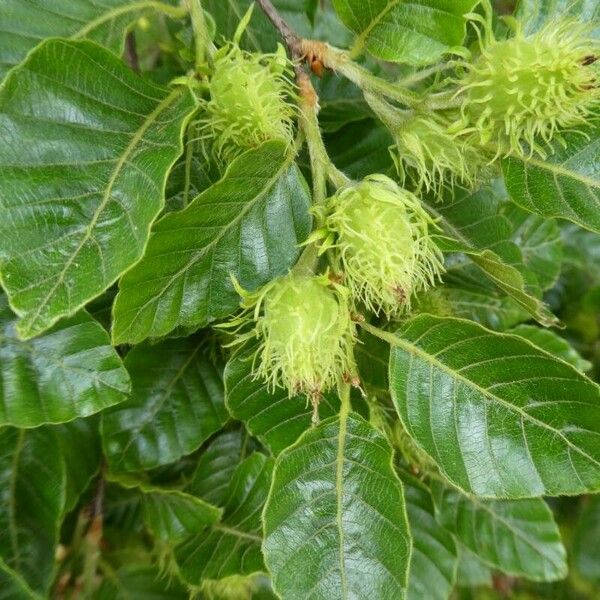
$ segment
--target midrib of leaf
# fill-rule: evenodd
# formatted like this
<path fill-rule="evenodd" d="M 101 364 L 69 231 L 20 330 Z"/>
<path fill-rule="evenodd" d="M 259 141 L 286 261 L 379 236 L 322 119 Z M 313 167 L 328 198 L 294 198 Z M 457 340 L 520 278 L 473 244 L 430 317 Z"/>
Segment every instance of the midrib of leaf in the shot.
<path fill-rule="evenodd" d="M 215 524 L 210 526 L 215 530 L 221 531 L 229 535 L 240 538 L 249 540 L 257 543 L 261 543 L 263 541 L 261 536 L 247 532 L 242 531 L 234 527 L 222 524 Z"/>
<path fill-rule="evenodd" d="M 183 86 L 178 86 L 167 97 L 162 100 L 148 116 L 132 138 L 117 163 L 109 180 L 100 204 L 94 213 L 89 224 L 84 230 L 84 234 L 76 249 L 69 258 L 61 271 L 56 277 L 57 281 L 40 303 L 37 309 L 31 317 L 27 319 L 27 328 L 17 327 L 23 336 L 28 337 L 38 318 L 49 300 L 64 281 L 65 276 L 84 245 L 90 238 L 101 214 L 111 199 L 113 188 L 127 161 L 148 130 L 157 120 L 161 113 L 165 110 L 188 89 Z M 87 301 L 75 307 L 69 307 L 73 313 L 84 305 Z M 104 282 L 110 286 L 117 278 L 110 282 Z M 55 316 L 51 322 L 55 322 L 59 319 Z"/>
<path fill-rule="evenodd" d="M 156 400 L 150 408 L 150 419 L 146 419 L 137 427 L 132 430 L 132 434 L 128 443 L 120 453 L 124 456 L 136 439 L 136 437 L 133 432 L 137 435 L 146 427 L 148 423 L 156 414 L 160 409 L 176 383 L 180 380 L 198 353 L 201 345 L 197 345 L 189 357 L 184 362 L 175 374 L 161 393 L 156 396 L 158 396 Z"/>
<path fill-rule="evenodd" d="M 45 354 L 41 352 L 29 341 L 18 341 L 31 355 L 38 356 L 54 365 L 64 371 L 75 373 L 83 373 L 95 382 L 100 384 L 106 387 L 119 392 L 124 391 L 106 382 L 100 377 L 100 373 L 72 365 L 67 365 L 61 360 L 56 359 L 53 355 Z M 0 345 L 9 344 L 13 345 L 17 340 L 0 334 Z M 41 395 L 39 386 L 37 381 L 34 381 L 37 392 Z"/>
<path fill-rule="evenodd" d="M 383 19 L 388 14 L 397 6 L 400 4 L 412 4 L 403 1 L 405 0 L 390 0 L 383 9 L 371 22 L 365 30 L 363 30 L 357 38 L 355 45 L 357 49 L 363 49 L 367 39 L 375 27 L 377 27 Z M 436 9 L 442 12 L 451 16 L 455 16 L 450 13 Z"/>
<path fill-rule="evenodd" d="M 481 502 L 477 497 L 470 495 L 466 495 L 467 499 L 477 507 L 490 515 L 495 520 L 503 524 L 515 537 L 520 539 L 535 551 L 547 559 L 550 563 L 555 564 L 551 557 L 545 553 L 529 539 L 525 533 L 519 530 L 514 528 L 510 521 L 503 516 L 493 511 L 491 507 L 486 504 Z M 497 566 L 479 555 L 480 560 L 489 566 L 493 568 Z M 446 484 L 440 477 L 439 480 Z M 553 522 L 553 519 L 550 511 L 551 518 Z"/>
<path fill-rule="evenodd" d="M 18 529 L 16 523 L 16 484 L 18 473 L 18 468 L 21 454 L 24 444 L 25 430 L 20 428 L 18 435 L 11 464 L 9 503 L 9 531 L 12 551 L 15 558 L 15 570 L 20 572 L 20 555 L 18 541 Z"/>
<path fill-rule="evenodd" d="M 361 327 L 393 346 L 401 347 L 412 355 L 417 355 L 426 362 L 432 364 L 451 377 L 459 380 L 470 388 L 474 388 L 492 403 L 498 403 L 511 412 L 517 413 L 522 420 L 526 420 L 535 425 L 547 430 L 561 438 L 567 446 L 600 468 L 600 462 L 575 445 L 560 431 L 537 419 L 519 407 L 493 394 L 449 367 L 415 345 L 395 335 L 365 323 L 361 323 Z M 509 337 L 513 337 L 528 343 L 524 338 L 503 334 Z M 546 354 L 554 359 L 555 357 L 536 347 L 542 353 Z M 472 322 L 464 319 L 454 319 L 467 323 Z"/>
<path fill-rule="evenodd" d="M 563 176 L 578 181 L 591 188 L 600 188 L 600 184 L 598 181 L 576 172 L 565 168 L 566 162 L 558 163 L 546 162 L 533 157 L 528 157 L 520 159 L 525 165 L 532 165 L 540 169 L 552 172 L 556 175 Z M 569 161 L 574 157 L 569 157 Z"/>
<path fill-rule="evenodd" d="M 150 298 L 142 305 L 138 309 L 135 317 L 131 319 L 130 323 L 125 331 L 121 333 L 120 338 L 130 330 L 138 316 L 150 303 L 158 301 L 175 280 L 179 277 L 205 256 L 210 250 L 220 242 L 222 238 L 242 220 L 265 196 L 284 171 L 288 168 L 294 157 L 290 152 L 287 158 L 276 172 L 274 176 L 269 179 L 261 192 L 250 201 L 230 223 L 223 227 L 213 240 L 198 250 L 194 252 L 188 262 L 170 277 L 157 295 Z M 208 297 L 210 302 L 212 290 L 212 286 L 209 285 L 209 293 Z M 201 194 L 188 206 L 191 206 L 203 195 Z M 168 219 L 170 215 L 167 215 L 163 218 Z M 228 178 L 226 173 L 223 179 Z"/>
<path fill-rule="evenodd" d="M 350 409 L 349 392 L 347 388 L 341 395 L 341 406 L 339 416 L 339 432 L 337 453 L 336 460 L 336 524 L 338 529 L 339 543 L 339 555 L 340 577 L 342 598 L 348 598 L 348 589 L 344 557 L 344 544 L 345 538 L 343 524 L 343 504 L 344 476 L 343 469 L 345 461 L 345 445 L 347 430 L 347 423 Z"/>
<path fill-rule="evenodd" d="M 115 8 L 91 21 L 70 37 L 73 39 L 78 39 L 86 37 L 90 32 L 108 22 L 124 14 L 138 10 L 142 10 L 150 8 L 163 12 L 168 15 L 176 18 L 186 16 L 187 10 L 174 7 L 156 0 L 141 0 L 130 4 Z"/>
<path fill-rule="evenodd" d="M 356 41 L 356 47 L 361 48 L 365 46 L 366 40 L 372 31 L 390 11 L 403 0 L 390 0 L 384 8 L 371 22 L 367 27 L 358 37 Z"/>

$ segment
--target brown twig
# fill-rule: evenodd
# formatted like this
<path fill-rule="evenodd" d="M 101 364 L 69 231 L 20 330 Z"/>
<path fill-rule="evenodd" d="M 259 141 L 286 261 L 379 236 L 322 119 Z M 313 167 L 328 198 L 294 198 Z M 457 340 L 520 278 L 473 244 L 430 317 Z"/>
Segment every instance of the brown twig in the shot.
<path fill-rule="evenodd" d="M 294 60 L 302 59 L 302 38 L 296 34 L 296 33 L 281 16 L 273 5 L 270 0 L 256 0 L 257 3 L 274 26 L 279 32 L 291 54 Z"/>
<path fill-rule="evenodd" d="M 318 110 L 318 97 L 310 80 L 309 74 L 304 67 L 304 61 L 307 56 L 306 45 L 306 41 L 297 34 L 281 16 L 273 5 L 270 0 L 256 0 L 257 3 L 268 18 L 280 34 L 291 56 L 294 66 L 300 97 L 305 104 L 314 110 Z"/>

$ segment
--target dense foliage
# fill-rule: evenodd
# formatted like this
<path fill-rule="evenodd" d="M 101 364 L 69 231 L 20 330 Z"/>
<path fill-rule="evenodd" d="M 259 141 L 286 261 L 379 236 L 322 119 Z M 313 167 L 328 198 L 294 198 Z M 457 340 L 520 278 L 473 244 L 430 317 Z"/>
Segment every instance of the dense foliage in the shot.
<path fill-rule="evenodd" d="M 481 0 L 198 0 L 1 0 L 0 10 L 0 598 L 8 600 L 55 598 L 141 599 L 438 600 L 453 598 L 599 598 L 600 589 L 600 386 L 600 72 L 598 0 L 523 0 L 518 4 Z"/>

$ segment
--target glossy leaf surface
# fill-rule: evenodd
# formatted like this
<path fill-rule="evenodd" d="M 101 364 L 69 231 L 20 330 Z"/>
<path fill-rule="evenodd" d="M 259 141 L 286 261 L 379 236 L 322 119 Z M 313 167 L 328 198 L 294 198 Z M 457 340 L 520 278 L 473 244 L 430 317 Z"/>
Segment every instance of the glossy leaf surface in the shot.
<path fill-rule="evenodd" d="M 125 34 L 132 22 L 158 9 L 173 16 L 184 16 L 167 0 L 161 2 L 154 0 L 105 0 L 101 3 L 91 0 L 54 0 L 50 3 L 45 0 L 4 0 L 0 6 L 0 81 L 9 69 L 23 60 L 28 52 L 43 39 L 53 37 L 85 38 L 94 40 L 118 54 L 122 51 Z"/>
<path fill-rule="evenodd" d="M 265 571 L 260 546 L 262 540 L 260 516 L 266 499 L 271 479 L 273 461 L 261 454 L 255 453 L 239 465 L 233 475 L 227 493 L 228 502 L 225 506 L 222 521 L 208 530 L 190 538 L 178 546 L 175 558 L 185 581 L 192 585 L 197 585 L 204 579 L 220 579 L 234 574 L 247 575 Z"/>
<path fill-rule="evenodd" d="M 600 179 L 598 175 L 597 166 L 600 156 L 599 127 L 596 125 L 587 127 L 581 130 L 564 134 L 564 140 L 553 144 L 553 153 L 544 160 L 534 156 L 521 159 L 509 158 L 503 161 L 503 171 L 508 190 L 514 202 L 528 211 L 537 213 L 545 217 L 556 217 L 572 221 L 585 228 L 600 234 Z"/>
<path fill-rule="evenodd" d="M 463 15 L 471 10 L 476 3 L 472 0 L 415 0 L 407 2 L 402 0 L 333 0 L 333 4 L 340 18 L 358 37 L 358 42 L 376 57 L 385 60 L 420 65 L 434 62 L 454 47 L 461 44 L 465 34 L 466 22 Z"/>
<path fill-rule="evenodd" d="M 507 500 L 483 500 L 463 494 L 443 485 L 434 485 L 433 490 L 440 523 L 481 559 L 493 568 L 512 575 L 540 581 L 551 581 L 564 578 L 567 574 L 566 551 L 562 544 L 560 534 L 551 512 L 543 499 Z"/>
<path fill-rule="evenodd" d="M 292 446 L 280 454 L 276 462 L 271 490 L 264 514 L 265 538 L 264 544 L 265 560 L 273 578 L 274 588 L 282 597 L 324 599 L 375 597 L 382 600 L 406 598 L 407 581 L 411 544 L 401 484 L 392 468 L 392 453 L 386 439 L 358 415 L 352 414 L 346 417 L 331 417 L 307 432 Z"/>
<path fill-rule="evenodd" d="M 390 361 L 390 388 L 397 411 L 408 433 L 437 464 L 448 479 L 463 490 L 482 496 L 513 498 L 576 493 L 600 490 L 600 388 L 571 366 L 516 336 L 494 333 L 470 321 L 421 315 L 410 321 L 388 340 L 393 345 Z"/>
<path fill-rule="evenodd" d="M 137 343 L 148 337 L 163 336 L 179 326 L 199 327 L 232 313 L 238 306 L 240 300 L 231 280 L 233 275 L 245 289 L 254 290 L 274 277 L 283 274 L 293 265 L 299 254 L 298 246 L 310 232 L 309 197 L 305 182 L 283 142 L 266 142 L 256 150 L 248 151 L 233 162 L 222 179 L 199 196 L 185 210 L 169 214 L 156 223 L 144 258 L 122 279 L 114 310 L 115 320 L 113 336 L 116 343 Z"/>
<path fill-rule="evenodd" d="M 71 315 L 114 283 L 118 277 L 141 257 L 147 242 L 150 225 L 163 206 L 166 175 L 182 149 L 181 138 L 183 125 L 195 106 L 190 91 L 182 86 L 166 90 L 138 77 L 110 52 L 88 41 L 75 42 L 56 39 L 41 44 L 6 80 L 0 90 L 0 206 L 0 275 L 12 308 L 21 318 L 16 330 L 24 338 L 30 338 L 51 327 L 60 317 Z"/>
<path fill-rule="evenodd" d="M 108 335 L 105 330 L 84 311 L 59 323 L 39 338 L 22 342 L 16 334 L 16 319 L 8 307 L 4 296 L 0 296 L 0 425 L 11 425 L 21 427 L 34 427 L 46 423 L 59 423 L 69 421 L 81 416 L 88 416 L 125 400 L 130 388 L 129 376 L 115 350 L 111 347 Z"/>
<path fill-rule="evenodd" d="M 132 395 L 126 402 L 103 414 L 102 423 L 103 444 L 109 463 L 113 469 L 131 471 L 151 468 L 170 463 L 198 448 L 207 438 L 218 430 L 228 418 L 223 399 L 223 388 L 221 370 L 212 360 L 205 341 L 201 338 L 192 337 L 167 340 L 157 345 L 146 344 L 136 347 L 127 356 L 125 364 L 132 377 Z"/>

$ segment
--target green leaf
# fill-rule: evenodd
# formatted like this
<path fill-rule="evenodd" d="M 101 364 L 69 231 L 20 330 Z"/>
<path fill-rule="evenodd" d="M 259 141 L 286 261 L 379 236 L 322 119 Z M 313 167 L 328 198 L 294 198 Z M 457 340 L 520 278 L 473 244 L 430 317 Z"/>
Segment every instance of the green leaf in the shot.
<path fill-rule="evenodd" d="M 114 283 L 118 277 L 141 257 L 147 243 L 150 225 L 163 206 L 165 177 L 182 149 L 182 128 L 195 106 L 190 90 L 182 86 L 168 90 L 141 79 L 110 52 L 88 41 L 78 41 L 48 40 L 31 53 L 25 62 L 10 73 L 0 90 L 0 130 L 4 142 L 0 147 L 0 258 L 2 282 L 14 311 L 21 317 L 16 331 L 25 339 L 45 331 L 61 317 L 71 315 Z"/>
<path fill-rule="evenodd" d="M 19 574 L 8 567 L 0 557 L 0 600 L 41 600 L 42 597 L 32 591 L 27 584 Z"/>
<path fill-rule="evenodd" d="M 322 131 L 331 133 L 336 132 L 346 125 L 370 118 L 373 114 L 365 100 L 362 90 L 346 79 L 339 77 L 334 72 L 324 73 L 323 79 L 319 83 L 318 90 L 320 108 L 319 113 L 319 123 Z"/>
<path fill-rule="evenodd" d="M 600 565 L 597 554 L 597 540 L 600 539 L 600 496 L 594 496 L 584 500 L 584 507 L 578 517 L 574 532 L 574 537 L 572 546 L 573 550 L 574 567 L 587 579 L 600 583 Z"/>
<path fill-rule="evenodd" d="M 9 568 L 19 573 L 32 589 L 44 594 L 48 591 L 54 572 L 54 551 L 58 542 L 60 525 L 65 504 L 66 484 L 65 465 L 53 431 L 47 428 L 40 428 L 29 431 L 3 427 L 0 431 L 0 557 Z"/>
<path fill-rule="evenodd" d="M 156 567 L 143 565 L 126 565 L 116 571 L 112 571 L 104 578 L 100 587 L 95 593 L 94 600 L 189 600 L 190 594 L 180 583 L 173 578 L 160 573 Z"/>
<path fill-rule="evenodd" d="M 453 281 L 451 286 L 444 286 L 431 292 L 439 294 L 443 302 L 448 305 L 451 316 L 473 320 L 491 329 L 503 331 L 530 319 L 529 313 L 511 298 L 500 293 L 498 289 L 493 289 L 479 281 L 470 281 L 466 283 Z"/>
<path fill-rule="evenodd" d="M 274 140 L 247 152 L 231 163 L 223 179 L 200 195 L 185 210 L 169 214 L 156 223 L 144 258 L 123 277 L 115 304 L 113 338 L 116 343 L 137 343 L 146 338 L 163 336 L 179 326 L 199 327 L 232 313 L 239 305 L 239 297 L 230 279 L 234 275 L 244 288 L 253 290 L 284 273 L 294 264 L 299 254 L 298 246 L 310 232 L 311 220 L 308 210 L 310 199 L 306 184 L 285 144 Z"/>
<path fill-rule="evenodd" d="M 453 537 L 436 521 L 433 502 L 429 490 L 419 480 L 402 471 L 400 476 L 404 486 L 404 493 L 413 545 L 411 557 L 408 596 L 408 600 L 447 600 L 451 593 L 455 580 L 457 564 L 457 551 Z"/>
<path fill-rule="evenodd" d="M 228 486 L 235 470 L 242 460 L 243 456 L 246 433 L 240 430 L 233 430 L 220 433 L 212 440 L 201 454 L 192 478 L 185 489 L 186 492 L 204 499 L 208 502 L 218 506 L 224 506 L 227 501 L 227 494 Z"/>
<path fill-rule="evenodd" d="M 389 345 L 378 338 L 365 332 L 361 332 L 359 340 L 354 349 L 357 365 L 361 380 L 361 385 L 366 385 L 368 394 L 372 392 L 379 396 L 382 394 L 389 395 L 388 373 L 389 367 L 389 354 L 390 350 Z"/>
<path fill-rule="evenodd" d="M 111 468 L 117 471 L 131 471 L 149 469 L 173 462 L 197 449 L 208 437 L 220 429 L 228 417 L 224 404 L 221 371 L 211 358 L 210 349 L 202 337 L 170 339 L 155 345 L 145 344 L 135 348 L 126 356 L 125 364 L 132 377 L 132 396 L 124 403 L 102 414 L 102 433 L 104 449 Z"/>
<path fill-rule="evenodd" d="M 526 33 L 532 33 L 539 29 L 547 22 L 554 19 L 559 15 L 564 16 L 570 15 L 578 18 L 585 22 L 592 22 L 597 21 L 600 17 L 600 6 L 596 0 L 519 0 L 518 6 L 517 15 L 524 24 Z"/>
<path fill-rule="evenodd" d="M 507 158 L 502 163 L 506 185 L 513 201 L 527 211 L 537 213 L 545 217 L 555 217 L 569 220 L 587 229 L 600 233 L 600 181 L 596 167 L 600 157 L 600 125 L 596 123 L 580 130 L 563 134 L 562 139 L 553 143 L 553 152 L 545 160 L 535 156 L 528 156 L 524 158 Z"/>
<path fill-rule="evenodd" d="M 401 483 L 392 469 L 392 450 L 384 436 L 356 414 L 327 419 L 306 433 L 292 446 L 280 454 L 276 461 L 272 486 L 264 513 L 265 540 L 263 545 L 265 560 L 273 578 L 273 587 L 283 598 L 308 598 L 328 600 L 371 597 L 383 600 L 397 600 L 406 597 L 408 571 L 411 549 L 411 543 Z"/>
<path fill-rule="evenodd" d="M 57 423 L 70 421 L 80 416 L 87 416 L 124 401 L 130 389 L 129 377 L 116 351 L 112 348 L 107 332 L 84 311 L 60 322 L 42 336 L 30 341 L 19 341 L 16 332 L 16 321 L 7 305 L 6 298 L 0 295 L 0 425 L 11 425 L 19 427 L 35 427 L 45 423 Z"/>
<path fill-rule="evenodd" d="M 485 250 L 480 253 L 478 252 L 470 253 L 471 260 L 484 271 L 487 277 L 498 287 L 506 293 L 521 307 L 541 324 L 547 327 L 559 325 L 559 320 L 536 295 L 530 291 L 526 280 L 518 269 L 511 265 L 505 263 L 496 253 Z"/>
<path fill-rule="evenodd" d="M 512 238 L 521 251 L 524 265 L 535 274 L 539 283 L 543 290 L 549 289 L 556 283 L 561 271 L 563 255 L 563 247 L 559 225 L 555 220 L 542 217 L 539 215 L 528 213 L 511 203 L 506 206 L 503 213 L 511 222 L 514 228 L 514 232 Z"/>
<path fill-rule="evenodd" d="M 131 24 L 143 16 L 156 10 L 160 10 L 172 16 L 185 16 L 184 12 L 168 4 L 169 0 L 162 2 L 151 0 L 105 0 L 101 3 L 90 0 L 52 0 L 51 5 L 45 0 L 4 0 L 0 6 L 0 81 L 4 76 L 8 69 L 22 61 L 30 50 L 42 40 L 52 37 L 89 38 L 101 44 L 118 54 L 122 52 L 125 33 Z"/>
<path fill-rule="evenodd" d="M 108 479 L 129 490 L 140 497 L 145 523 L 148 529 L 159 542 L 166 543 L 176 543 L 203 530 L 206 526 L 219 522 L 222 510 L 197 497 L 176 489 L 166 489 L 123 477 L 115 476 L 109 474 Z"/>
<path fill-rule="evenodd" d="M 572 296 L 577 297 L 587 288 L 600 285 L 600 236 L 571 223 L 564 222 L 560 224 L 565 252 L 562 276 L 568 289 Z"/>
<path fill-rule="evenodd" d="M 232 39 L 239 23 L 254 0 L 203 0 L 203 7 L 215 18 L 218 34 L 226 39 Z M 252 51 L 274 51 L 279 40 L 277 32 L 260 8 L 256 6 L 249 24 L 242 39 L 242 46 Z M 300 36 L 310 38 L 312 29 L 310 16 L 312 0 L 272 0 L 273 4 L 281 16 Z"/>
<path fill-rule="evenodd" d="M 199 585 L 203 579 L 222 579 L 231 575 L 248 575 L 259 572 L 264 572 L 264 568 L 260 545 L 262 540 L 260 515 L 269 489 L 273 464 L 273 460 L 256 452 L 239 465 L 233 475 L 228 490 L 228 500 L 225 506 L 222 522 L 180 544 L 176 549 L 175 556 L 183 580 L 193 586 Z"/>
<path fill-rule="evenodd" d="M 357 123 L 352 123 L 331 134 L 325 136 L 325 141 L 330 155 L 337 167 L 344 171 L 348 176 L 354 179 L 360 179 L 372 173 L 392 174 L 393 164 L 389 152 L 383 150 L 388 148 L 393 142 L 391 135 L 387 129 L 377 122 L 371 119 L 366 119 Z"/>
<path fill-rule="evenodd" d="M 312 407 L 303 394 L 289 398 L 287 390 L 279 389 L 269 392 L 267 383 L 260 379 L 255 379 L 251 369 L 255 347 L 237 353 L 227 363 L 224 374 L 226 402 L 227 407 L 234 418 L 243 422 L 251 434 L 255 436 L 276 455 L 284 449 L 294 443 L 310 426 L 313 412 Z M 319 406 L 319 414 L 322 419 L 336 414 L 339 409 L 339 401 L 336 394 L 328 394 L 321 399 Z"/>
<path fill-rule="evenodd" d="M 516 244 L 510 240 L 513 233 L 513 228 L 509 220 L 500 213 L 501 190 L 491 184 L 473 192 L 458 190 L 442 204 L 428 201 L 428 211 L 439 220 L 444 232 L 459 243 L 458 247 L 444 249 L 466 253 L 472 262 L 500 289 L 543 325 L 548 326 L 556 325 L 558 320 L 537 296 L 532 288 L 530 274 L 525 272 L 522 255 Z M 449 268 L 447 279 L 452 276 L 452 269 L 466 270 L 464 264 L 458 263 Z M 473 222 L 473 214 L 478 216 L 477 221 Z"/>
<path fill-rule="evenodd" d="M 406 323 L 395 335 L 379 332 L 392 346 L 390 362 L 390 388 L 396 408 L 405 428 L 420 448 L 434 460 L 448 479 L 465 492 L 487 497 L 511 498 L 571 494 L 600 490 L 600 388 L 572 367 L 517 336 L 495 333 L 469 321 L 421 315 Z"/>
<path fill-rule="evenodd" d="M 456 576 L 456 585 L 460 587 L 492 587 L 493 583 L 491 569 L 478 558 L 478 556 L 461 543 L 457 542 L 456 544 L 458 552 L 458 566 Z"/>
<path fill-rule="evenodd" d="M 542 498 L 519 500 L 484 500 L 465 495 L 449 487 L 434 482 L 432 487 L 439 522 L 482 560 L 492 567 L 511 575 L 538 581 L 553 581 L 564 578 L 567 574 L 566 552 L 561 541 L 560 533 L 550 510 Z"/>
<path fill-rule="evenodd" d="M 358 35 L 357 45 L 365 48 L 376 57 L 387 61 L 408 63 L 414 65 L 430 64 L 452 51 L 453 47 L 461 45 L 465 35 L 466 21 L 463 15 L 471 10 L 477 2 L 472 0 L 333 0 L 333 5 L 344 24 Z"/>
<path fill-rule="evenodd" d="M 66 484 L 65 513 L 69 512 L 75 508 L 80 497 L 86 490 L 92 480 L 100 470 L 102 460 L 101 445 L 99 431 L 99 418 L 78 419 L 72 422 L 53 427 L 59 447 L 65 463 L 66 471 Z"/>
<path fill-rule="evenodd" d="M 521 336 L 540 348 L 553 355 L 567 362 L 583 373 L 592 369 L 592 364 L 588 361 L 582 358 L 580 354 L 563 338 L 553 331 L 526 324 L 520 324 L 509 332 Z"/>

